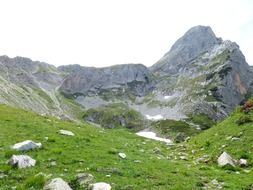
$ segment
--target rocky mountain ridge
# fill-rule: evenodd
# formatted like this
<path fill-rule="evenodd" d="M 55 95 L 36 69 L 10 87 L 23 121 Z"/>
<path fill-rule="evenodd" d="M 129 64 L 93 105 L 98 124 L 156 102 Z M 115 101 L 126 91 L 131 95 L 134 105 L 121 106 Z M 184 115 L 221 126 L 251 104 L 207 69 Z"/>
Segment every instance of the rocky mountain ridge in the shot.
<path fill-rule="evenodd" d="M 149 68 L 139 64 L 128 64 L 102 68 L 83 67 L 78 65 L 61 66 L 57 68 L 51 65 L 39 62 L 34 62 L 26 58 L 9 58 L 5 56 L 0 57 L 0 71 L 1 75 L 0 82 L 1 87 L 0 92 L 0 102 L 32 110 L 41 113 L 51 114 L 64 118 L 77 119 L 76 115 L 81 115 L 83 111 L 92 108 L 97 108 L 116 103 L 123 103 L 130 108 L 139 112 L 148 119 L 183 119 L 197 113 L 204 114 L 214 120 L 218 120 L 225 117 L 241 102 L 248 96 L 253 80 L 252 69 L 246 62 L 244 56 L 236 43 L 229 41 L 224 41 L 220 38 L 217 38 L 210 27 L 202 26 L 196 26 L 187 31 L 156 64 Z"/>

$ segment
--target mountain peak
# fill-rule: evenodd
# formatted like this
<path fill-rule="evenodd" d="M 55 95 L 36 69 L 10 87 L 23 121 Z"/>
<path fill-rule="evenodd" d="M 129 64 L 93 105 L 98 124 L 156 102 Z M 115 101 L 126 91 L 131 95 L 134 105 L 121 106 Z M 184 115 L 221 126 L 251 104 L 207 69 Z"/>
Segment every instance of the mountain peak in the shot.
<path fill-rule="evenodd" d="M 198 26 L 195 26 L 189 29 L 186 33 L 186 34 L 189 33 L 205 33 L 209 34 L 207 33 L 214 35 L 215 35 L 210 26 L 196 25 Z"/>
<path fill-rule="evenodd" d="M 170 51 L 165 54 L 152 68 L 154 71 L 158 70 L 163 71 L 167 73 L 175 73 L 181 67 L 185 65 L 190 61 L 194 59 L 199 55 L 210 50 L 210 49 L 214 47 L 214 45 L 218 44 L 222 41 L 218 38 L 217 38 L 211 28 L 212 27 L 199 25 L 189 29 L 182 37 L 177 40 L 171 48 Z"/>

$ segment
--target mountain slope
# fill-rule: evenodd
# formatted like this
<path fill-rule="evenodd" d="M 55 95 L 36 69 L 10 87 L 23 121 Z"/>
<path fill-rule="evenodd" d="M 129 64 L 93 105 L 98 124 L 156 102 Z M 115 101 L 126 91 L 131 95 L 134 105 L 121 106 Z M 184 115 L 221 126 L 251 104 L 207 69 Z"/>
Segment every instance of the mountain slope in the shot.
<path fill-rule="evenodd" d="M 209 154 L 211 161 L 215 161 L 218 155 L 223 151 L 230 153 L 233 158 L 238 160 L 242 158 L 248 159 L 250 167 L 252 165 L 253 159 L 252 161 L 253 156 L 252 147 L 250 146 L 253 136 L 253 113 L 252 109 L 253 101 L 252 99 L 245 103 L 251 105 L 251 111 L 247 112 L 242 111 L 242 108 L 238 107 L 229 117 L 217 125 L 191 139 L 190 144 L 194 149 L 199 150 L 204 149 L 202 154 Z"/>
<path fill-rule="evenodd" d="M 252 123 L 238 126 L 234 123 L 243 113 L 237 112 L 220 124 L 193 138 L 190 142 L 172 146 L 139 137 L 123 129 L 115 129 L 107 130 L 95 128 L 86 124 L 77 125 L 71 122 L 66 122 L 50 117 L 42 117 L 34 113 L 1 105 L 0 108 L 0 138 L 1 142 L 0 163 L 0 188 L 6 190 L 16 187 L 17 190 L 42 189 L 45 183 L 51 179 L 57 177 L 61 177 L 69 183 L 74 185 L 75 177 L 78 173 L 83 172 L 92 174 L 95 178 L 95 182 L 104 181 L 111 184 L 114 189 L 157 189 L 161 190 L 172 189 L 217 189 L 221 186 L 224 189 L 234 190 L 241 189 L 250 189 L 252 182 L 253 173 L 251 171 L 252 153 L 251 149 L 252 135 Z M 245 168 L 226 169 L 217 166 L 216 159 L 224 149 L 236 159 L 243 157 L 249 161 L 249 166 Z M 6 162 L 13 154 L 26 154 L 37 160 L 36 166 L 28 169 L 17 169 L 8 166 Z M 16 143 L 28 139 L 42 143 L 42 149 L 26 152 L 19 153 L 10 149 L 10 146 Z M 70 130 L 76 135 L 72 137 L 64 136 L 57 133 L 61 129 Z M 237 135 L 243 133 L 238 141 L 227 140 L 226 138 L 231 135 Z M 204 155 L 211 160 L 206 162 L 196 161 Z M 127 156 L 125 160 L 118 157 L 119 152 L 124 152 Z M 75 190 L 79 189 L 76 185 L 72 187 Z M 248 116 L 253 116 L 251 111 Z M 222 146 L 225 143 L 226 147 Z"/>
<path fill-rule="evenodd" d="M 27 58 L 20 57 L 10 58 L 6 56 L 1 56 L 0 59 L 0 103 L 2 103 L 27 109 L 35 111 L 41 114 L 45 114 L 52 115 L 62 118 L 68 118 L 77 119 L 77 113 L 82 111 L 81 107 L 72 101 L 67 100 L 59 93 L 58 89 L 64 79 L 65 73 L 58 71 L 56 67 L 45 63 L 31 60 Z"/>

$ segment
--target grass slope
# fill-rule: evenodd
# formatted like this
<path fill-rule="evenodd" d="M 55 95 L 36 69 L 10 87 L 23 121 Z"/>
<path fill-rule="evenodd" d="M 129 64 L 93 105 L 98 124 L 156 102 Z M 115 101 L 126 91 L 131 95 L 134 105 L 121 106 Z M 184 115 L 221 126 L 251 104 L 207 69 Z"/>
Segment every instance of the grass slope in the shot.
<path fill-rule="evenodd" d="M 96 123 L 100 125 L 104 128 L 111 128 L 124 127 L 129 129 L 133 129 L 134 131 L 138 131 L 144 128 L 146 124 L 146 122 L 143 116 L 138 112 L 130 108 L 124 104 L 122 103 L 113 103 L 115 104 L 111 104 L 97 108 L 93 108 L 89 109 L 85 112 L 83 116 L 84 120 L 90 121 Z"/>
<path fill-rule="evenodd" d="M 225 141 L 225 137 L 231 135 L 235 135 L 243 131 L 244 136 L 241 141 L 229 142 L 225 149 L 233 156 L 238 159 L 241 155 L 237 152 L 245 151 L 251 158 L 251 144 L 253 136 L 253 124 L 251 123 L 239 127 L 233 122 L 238 118 L 241 113 L 236 113 L 230 118 L 219 125 L 206 131 L 192 139 L 189 144 L 180 144 L 172 146 L 139 137 L 131 133 L 126 129 L 102 129 L 83 124 L 79 124 L 63 121 L 48 117 L 42 117 L 34 113 L 2 105 L 0 107 L 0 176 L 6 176 L 0 178 L 0 190 L 16 189 L 21 190 L 40 190 L 46 182 L 55 177 L 61 177 L 68 182 L 74 180 L 76 174 L 82 171 L 93 174 L 96 182 L 103 181 L 111 184 L 114 190 L 148 190 L 152 189 L 166 190 L 170 189 L 178 190 L 201 189 L 209 187 L 208 184 L 214 179 L 224 183 L 224 189 L 248 189 L 252 183 L 253 176 L 252 172 L 246 173 L 242 169 L 228 170 L 218 167 L 215 162 L 195 164 L 196 158 L 204 154 L 208 154 L 215 159 L 221 151 L 219 148 Z M 25 153 L 38 161 L 35 167 L 21 170 L 9 167 L 6 163 L 13 153 L 18 154 L 10 150 L 10 146 L 16 143 L 28 139 L 43 143 L 43 148 L 38 150 L 26 152 Z M 56 132 L 60 129 L 64 129 L 72 131 L 76 134 L 74 137 L 62 136 Z M 123 152 L 127 154 L 127 159 L 120 159 L 117 152 Z M 46 178 L 35 175 L 41 172 L 49 176 Z M 188 160 L 181 160 L 180 156 L 187 155 Z M 57 165 L 53 166 L 49 165 L 52 161 L 56 161 Z M 212 145 L 206 147 L 208 139 Z M 134 160 L 140 160 L 142 163 L 135 163 Z M 192 153 L 193 148 L 197 153 Z M 237 170 L 241 174 L 236 174 Z M 108 178 L 106 175 L 112 175 Z M 44 139 L 48 136 L 48 140 Z M 208 189 L 216 189 L 212 187 Z"/>

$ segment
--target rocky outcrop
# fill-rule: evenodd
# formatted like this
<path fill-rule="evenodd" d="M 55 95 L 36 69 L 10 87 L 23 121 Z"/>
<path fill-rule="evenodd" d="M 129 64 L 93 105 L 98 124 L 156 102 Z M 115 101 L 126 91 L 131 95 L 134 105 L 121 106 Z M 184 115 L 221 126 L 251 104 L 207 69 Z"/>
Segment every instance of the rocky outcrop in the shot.
<path fill-rule="evenodd" d="M 136 96 L 143 96 L 147 94 L 153 87 L 151 79 L 151 74 L 149 70 L 144 65 L 138 64 L 126 64 L 124 65 L 118 65 L 110 67 L 103 68 L 83 67 L 79 67 L 74 65 L 72 69 L 69 65 L 67 68 L 63 66 L 59 68 L 60 70 L 71 73 L 64 81 L 61 86 L 60 89 L 63 93 L 68 94 L 75 94 L 90 95 L 94 95 L 108 91 L 119 91 L 123 93 L 130 93 Z"/>

